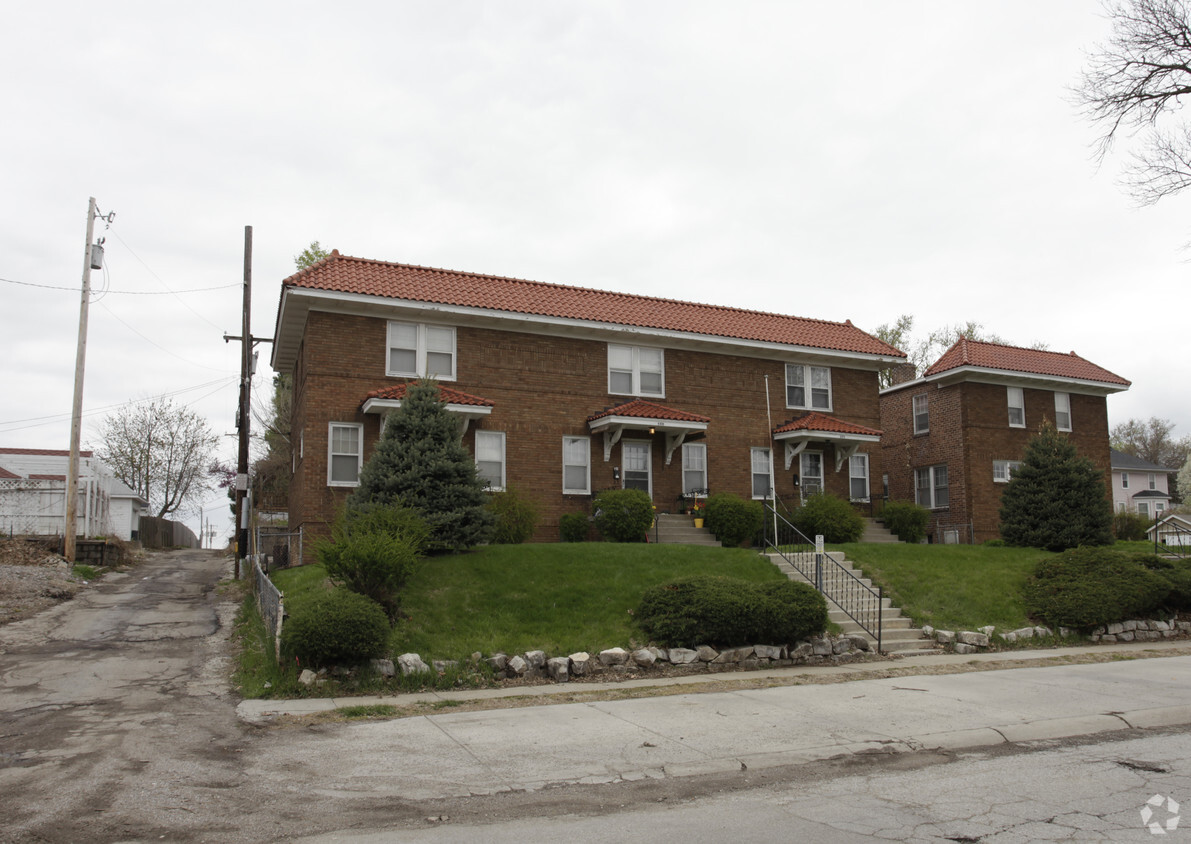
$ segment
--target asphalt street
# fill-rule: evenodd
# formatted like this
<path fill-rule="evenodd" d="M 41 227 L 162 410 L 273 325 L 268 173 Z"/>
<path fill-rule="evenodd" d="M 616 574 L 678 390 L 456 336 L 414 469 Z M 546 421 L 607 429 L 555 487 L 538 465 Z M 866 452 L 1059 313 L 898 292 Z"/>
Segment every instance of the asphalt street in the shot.
<path fill-rule="evenodd" d="M 569 832 L 551 822 L 573 818 L 577 841 L 629 829 L 635 813 L 658 819 L 655 809 L 683 805 L 693 818 L 786 800 L 814 783 L 849 782 L 866 813 L 874 792 L 862 777 L 906 776 L 1017 757 L 1021 782 L 1042 782 L 1026 757 L 1053 748 L 1152 740 L 1160 743 L 1123 757 L 1141 760 L 1137 769 L 1112 763 L 1110 770 L 1159 778 L 1187 772 L 1185 739 L 1191 720 L 1191 650 L 1184 641 L 1088 650 L 1117 657 L 1097 664 L 1046 665 L 1059 651 L 1014 653 L 1032 666 L 995 671 L 989 658 L 925 657 L 897 664 L 925 673 L 863 680 L 863 666 L 771 671 L 775 687 L 708 691 L 699 682 L 669 687 L 665 696 L 561 702 L 552 686 L 528 691 L 556 702 L 523 701 L 515 708 L 452 712 L 453 694 L 504 706 L 508 689 L 432 695 L 443 706 L 430 714 L 384 721 L 320 722 L 281 717 L 278 712 L 324 709 L 352 701 L 238 701 L 229 689 L 230 639 L 236 593 L 217 584 L 231 572 L 227 559 L 194 551 L 155 554 L 133 572 L 112 576 L 74 600 L 0 630 L 0 786 L 4 807 L 1 841 L 271 841 L 322 835 L 415 833 L 427 829 L 486 827 L 493 837 L 508 824 L 537 823 L 542 840 Z M 939 785 L 908 799 L 924 816 L 903 829 L 891 803 L 891 826 L 843 826 L 831 819 L 829 841 L 856 835 L 907 841 L 965 819 L 1007 835 L 1038 814 L 1035 808 L 1002 817 L 988 808 L 989 798 L 968 805 Z M 789 814 L 755 812 L 743 840 L 790 840 L 777 832 L 795 816 L 811 824 L 828 823 L 801 801 Z M 700 826 L 674 822 L 683 840 L 723 840 L 710 820 Z M 1149 785 L 1113 783 L 1112 799 L 1127 804 Z M 1160 784 L 1191 800 L 1181 779 Z M 1116 822 L 1104 811 L 1086 824 Z M 932 674 L 933 665 L 967 673 Z M 845 792 L 827 790 L 823 798 L 838 801 Z"/>

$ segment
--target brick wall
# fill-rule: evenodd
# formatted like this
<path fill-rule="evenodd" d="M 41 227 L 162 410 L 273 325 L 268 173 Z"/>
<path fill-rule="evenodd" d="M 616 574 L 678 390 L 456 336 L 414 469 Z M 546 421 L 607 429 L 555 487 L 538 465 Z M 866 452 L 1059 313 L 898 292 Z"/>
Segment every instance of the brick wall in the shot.
<path fill-rule="evenodd" d="M 471 425 L 463 441 L 473 453 L 476 429 L 505 432 L 507 481 L 539 502 L 542 518 L 537 540 L 557 540 L 559 517 L 566 512 L 587 511 L 589 496 L 562 494 L 562 436 L 589 436 L 591 445 L 591 490 L 621 486 L 612 470 L 622 465 L 622 446 L 618 442 L 605 462 L 602 434 L 591 436 L 586 420 L 590 415 L 633 398 L 607 393 L 607 343 L 600 341 L 461 326 L 457 328 L 457 380 L 443 384 L 494 401 L 492 414 Z M 350 491 L 327 486 L 327 430 L 331 421 L 364 424 L 365 460 L 371 454 L 379 433 L 379 415 L 364 415 L 359 408 L 368 392 L 406 380 L 385 376 L 386 324 L 384 319 L 311 312 L 295 372 L 294 432 L 304 443 L 291 488 L 291 524 L 302 524 L 309 535 L 321 534 Z M 707 443 L 709 488 L 713 491 L 732 491 L 747 497 L 751 494 L 750 448 L 769 446 L 764 376 L 768 374 L 773 427 L 806 412 L 785 407 L 785 375 L 783 362 L 671 348 L 665 350 L 665 398 L 651 399 L 672 408 L 711 417 L 706 434 L 686 441 Z M 857 424 L 879 428 L 876 372 L 832 367 L 833 414 Z M 681 447 L 675 450 L 669 467 L 665 465 L 665 435 L 626 430 L 622 439 L 650 442 L 654 502 L 660 511 L 672 510 L 682 487 Z M 826 490 L 844 497 L 848 496 L 848 468 L 834 472 L 835 449 L 823 447 Z M 794 496 L 793 472 L 784 472 L 780 447 L 776 467 L 778 495 Z M 870 476 L 875 491 L 879 490 L 881 454 L 874 444 L 870 449 Z"/>
<path fill-rule="evenodd" d="M 1045 419 L 1054 421 L 1054 390 L 1024 388 L 1025 428 L 1009 427 L 1006 386 L 963 382 L 938 389 L 933 385 L 902 390 L 882 397 L 883 449 L 886 469 L 890 474 L 890 495 L 895 499 L 914 500 L 913 468 L 946 462 L 949 474 L 950 507 L 934 511 L 928 530 L 934 541 L 942 541 L 941 530 L 970 525 L 976 543 L 999 537 L 999 506 L 1005 484 L 993 480 L 993 463 L 997 460 L 1021 460 L 1027 443 Z M 1102 396 L 1071 394 L 1072 431 L 1068 436 L 1082 455 L 1087 457 L 1108 476 L 1110 462 L 1106 400 Z M 929 395 L 930 435 L 912 435 L 911 396 L 924 393 Z"/>

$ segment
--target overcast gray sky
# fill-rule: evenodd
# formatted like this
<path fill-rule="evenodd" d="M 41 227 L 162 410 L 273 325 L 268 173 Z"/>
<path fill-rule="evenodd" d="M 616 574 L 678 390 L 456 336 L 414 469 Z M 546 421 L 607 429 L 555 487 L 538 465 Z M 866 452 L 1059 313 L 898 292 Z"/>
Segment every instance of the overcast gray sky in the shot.
<path fill-rule="evenodd" d="M 1191 196 L 1136 209 L 1117 184 L 1121 158 L 1093 161 L 1094 131 L 1069 102 L 1087 51 L 1110 31 L 1100 5 L 1088 1 L 872 2 L 510 2 L 226 3 L 9 3 L 0 66 L 5 129 L 0 135 L 0 397 L 0 446 L 67 449 L 87 199 L 118 215 L 107 232 L 107 267 L 92 283 L 110 289 L 90 309 L 83 442 L 93 445 L 104 412 L 127 401 L 172 393 L 207 417 L 219 433 L 233 433 L 239 353 L 221 334 L 239 334 L 244 225 L 255 228 L 253 334 L 271 337 L 281 280 L 293 271 L 293 257 L 313 239 L 344 254 L 855 322 L 868 330 L 910 312 L 920 332 L 973 319 L 1010 342 L 1076 352 L 1134 382 L 1130 391 L 1109 398 L 1110 423 L 1155 415 L 1176 421 L 1176 437 L 1191 433 L 1186 327 Z M 264 399 L 271 377 L 266 346 L 255 383 Z M 225 499 L 213 492 L 208 514 L 225 516 Z M 234 460 L 234 440 L 227 436 L 221 456 Z"/>

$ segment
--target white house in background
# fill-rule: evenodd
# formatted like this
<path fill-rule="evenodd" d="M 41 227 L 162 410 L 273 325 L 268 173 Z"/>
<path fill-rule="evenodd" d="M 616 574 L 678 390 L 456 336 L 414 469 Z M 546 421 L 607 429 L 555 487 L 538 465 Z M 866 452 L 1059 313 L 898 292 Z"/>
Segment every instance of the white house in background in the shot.
<path fill-rule="evenodd" d="M 1171 497 L 1168 486 L 1168 474 L 1174 470 L 1160 466 L 1138 457 L 1111 449 L 1111 481 L 1114 511 L 1136 513 L 1152 519 L 1170 508 Z"/>
<path fill-rule="evenodd" d="M 1158 521 L 1147 530 L 1147 537 L 1149 541 L 1154 541 L 1156 531 L 1158 541 L 1170 548 L 1179 548 L 1185 550 L 1191 550 L 1191 516 L 1179 514 L 1170 514 Z"/>
<path fill-rule="evenodd" d="M 61 536 L 65 529 L 65 492 L 70 452 L 63 450 L 0 448 L 0 530 L 6 535 L 40 535 Z M 113 536 L 126 540 L 134 539 L 140 516 L 148 509 L 148 503 L 114 477 L 110 469 L 89 451 L 80 451 L 77 514 L 78 533 L 84 537 Z"/>

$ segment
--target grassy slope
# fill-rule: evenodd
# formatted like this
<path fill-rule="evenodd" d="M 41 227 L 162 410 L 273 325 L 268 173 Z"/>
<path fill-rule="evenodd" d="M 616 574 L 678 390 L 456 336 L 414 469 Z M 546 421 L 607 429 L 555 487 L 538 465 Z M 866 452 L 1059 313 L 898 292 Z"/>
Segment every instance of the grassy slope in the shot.
<path fill-rule="evenodd" d="M 552 655 L 630 644 L 643 638 L 631 615 L 646 588 L 671 579 L 698 574 L 724 574 L 752 581 L 779 580 L 785 577 L 765 559 L 747 550 L 684 546 L 602 543 L 551 544 L 492 546 L 462 555 L 428 558 L 406 587 L 402 604 L 405 617 L 395 627 L 391 643 L 392 653 L 414 652 L 433 659 L 461 658 L 475 651 L 516 653 L 539 648 Z M 276 573 L 274 579 L 285 594 L 288 613 L 323 585 L 322 567 L 310 566 Z"/>
<path fill-rule="evenodd" d="M 991 624 L 1002 630 L 1019 628 L 1032 623 L 1027 619 L 1020 589 L 1038 561 L 1052 555 L 1039 549 L 961 545 L 853 544 L 831 546 L 831 550 L 843 550 L 852 561 L 877 583 L 882 584 L 891 600 L 919 625 L 928 624 L 941 629 L 968 630 Z"/>

